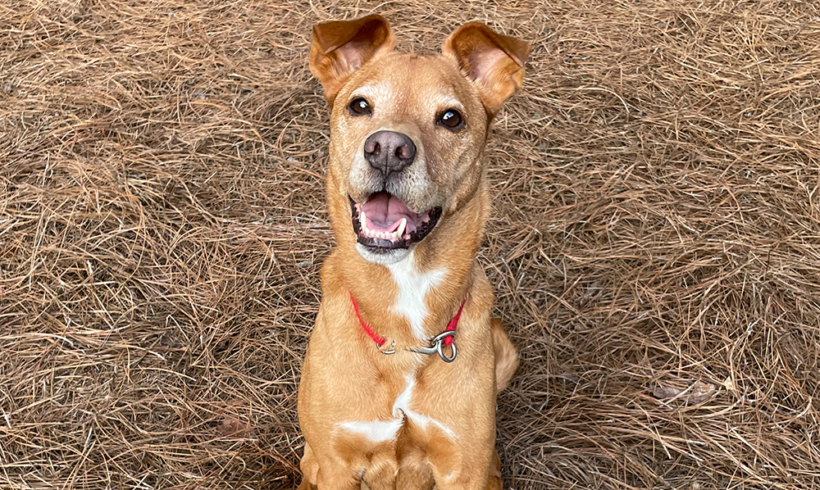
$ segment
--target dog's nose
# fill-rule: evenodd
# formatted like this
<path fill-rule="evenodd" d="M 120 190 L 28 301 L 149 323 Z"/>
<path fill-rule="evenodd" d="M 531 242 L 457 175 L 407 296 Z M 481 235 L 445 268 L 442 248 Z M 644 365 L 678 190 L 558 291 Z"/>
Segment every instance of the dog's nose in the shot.
<path fill-rule="evenodd" d="M 410 138 L 406 135 L 401 133 L 390 131 L 379 131 L 369 136 L 365 142 L 364 149 L 364 156 L 371 166 L 381 171 L 386 178 L 390 173 L 400 171 L 411 164 L 414 160 L 416 153 L 416 147 Z"/>

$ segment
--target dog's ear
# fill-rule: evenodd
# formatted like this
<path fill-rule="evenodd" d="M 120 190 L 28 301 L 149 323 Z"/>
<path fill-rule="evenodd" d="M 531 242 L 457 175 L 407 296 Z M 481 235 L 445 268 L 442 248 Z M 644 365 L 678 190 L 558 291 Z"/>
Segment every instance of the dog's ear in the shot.
<path fill-rule="evenodd" d="M 507 99 L 521 87 L 524 74 L 524 64 L 530 50 L 529 44 L 514 37 L 498 34 L 483 23 L 472 22 L 463 25 L 450 35 L 444 43 L 443 53 L 456 59 L 461 70 L 477 85 L 480 98 L 491 118 L 497 113 Z"/>
<path fill-rule="evenodd" d="M 313 39 L 310 57 L 310 70 L 323 84 L 325 96 L 331 106 L 338 92 L 344 84 L 349 75 L 380 53 L 392 51 L 395 45 L 395 39 L 386 20 L 378 15 L 370 15 L 353 21 L 336 21 L 319 24 L 313 27 Z"/>

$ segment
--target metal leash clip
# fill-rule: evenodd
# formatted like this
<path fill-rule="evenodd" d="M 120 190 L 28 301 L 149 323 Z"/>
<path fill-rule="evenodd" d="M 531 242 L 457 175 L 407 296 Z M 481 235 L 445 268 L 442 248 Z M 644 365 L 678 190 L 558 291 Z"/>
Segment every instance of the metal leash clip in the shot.
<path fill-rule="evenodd" d="M 457 355 L 457 351 L 454 338 L 450 346 L 452 350 L 452 354 L 448 357 L 443 351 L 444 341 L 445 338 L 455 336 L 455 331 L 444 331 L 431 339 L 431 347 L 411 348 L 407 349 L 413 352 L 427 355 L 438 354 L 444 362 L 450 363 L 454 361 Z"/>

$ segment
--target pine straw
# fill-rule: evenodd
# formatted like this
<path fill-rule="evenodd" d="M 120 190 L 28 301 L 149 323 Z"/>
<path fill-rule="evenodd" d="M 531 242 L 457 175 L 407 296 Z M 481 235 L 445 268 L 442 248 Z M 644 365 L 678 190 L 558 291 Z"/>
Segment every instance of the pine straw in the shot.
<path fill-rule="evenodd" d="M 299 480 L 297 465 L 302 443 L 295 414 L 296 387 L 306 342 L 320 300 L 319 267 L 332 246 L 321 186 L 327 162 L 327 108 L 307 68 L 310 27 L 317 21 L 380 12 L 392 20 L 402 49 L 431 54 L 460 22 L 479 19 L 534 43 L 525 88 L 498 118 L 489 147 L 495 207 L 481 259 L 498 290 L 497 314 L 505 321 L 524 361 L 510 389 L 499 396 L 499 444 L 507 486 L 518 489 L 565 488 L 819 488 L 820 477 L 820 134 L 820 11 L 812 0 L 702 2 L 698 0 L 605 1 L 563 0 L 515 5 L 365 2 L 292 4 L 246 0 L 222 3 L 199 0 L 5 1 L 0 8 L 0 439 L 0 487 L 7 489 L 96 489 L 289 488 Z M 705 399 L 692 397 L 694 383 L 712 389 Z"/>

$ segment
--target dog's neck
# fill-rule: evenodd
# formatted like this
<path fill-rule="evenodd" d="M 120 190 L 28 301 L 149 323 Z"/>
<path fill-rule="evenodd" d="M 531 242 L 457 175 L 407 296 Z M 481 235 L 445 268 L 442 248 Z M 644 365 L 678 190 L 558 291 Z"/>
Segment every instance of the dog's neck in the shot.
<path fill-rule="evenodd" d="M 339 293 L 351 294 L 360 308 L 364 320 L 381 335 L 399 343 L 418 343 L 442 331 L 461 303 L 468 296 L 472 278 L 472 270 L 489 208 L 489 193 L 486 183 L 482 182 L 477 190 L 451 215 L 444 216 L 434 232 L 415 247 L 407 257 L 395 264 L 383 265 L 368 262 L 355 249 L 355 239 L 349 225 L 350 217 L 343 210 L 348 209 L 342 199 L 328 199 L 338 246 L 335 252 L 339 257 L 341 266 L 335 268 L 335 274 L 342 277 L 330 279 L 347 289 Z"/>

